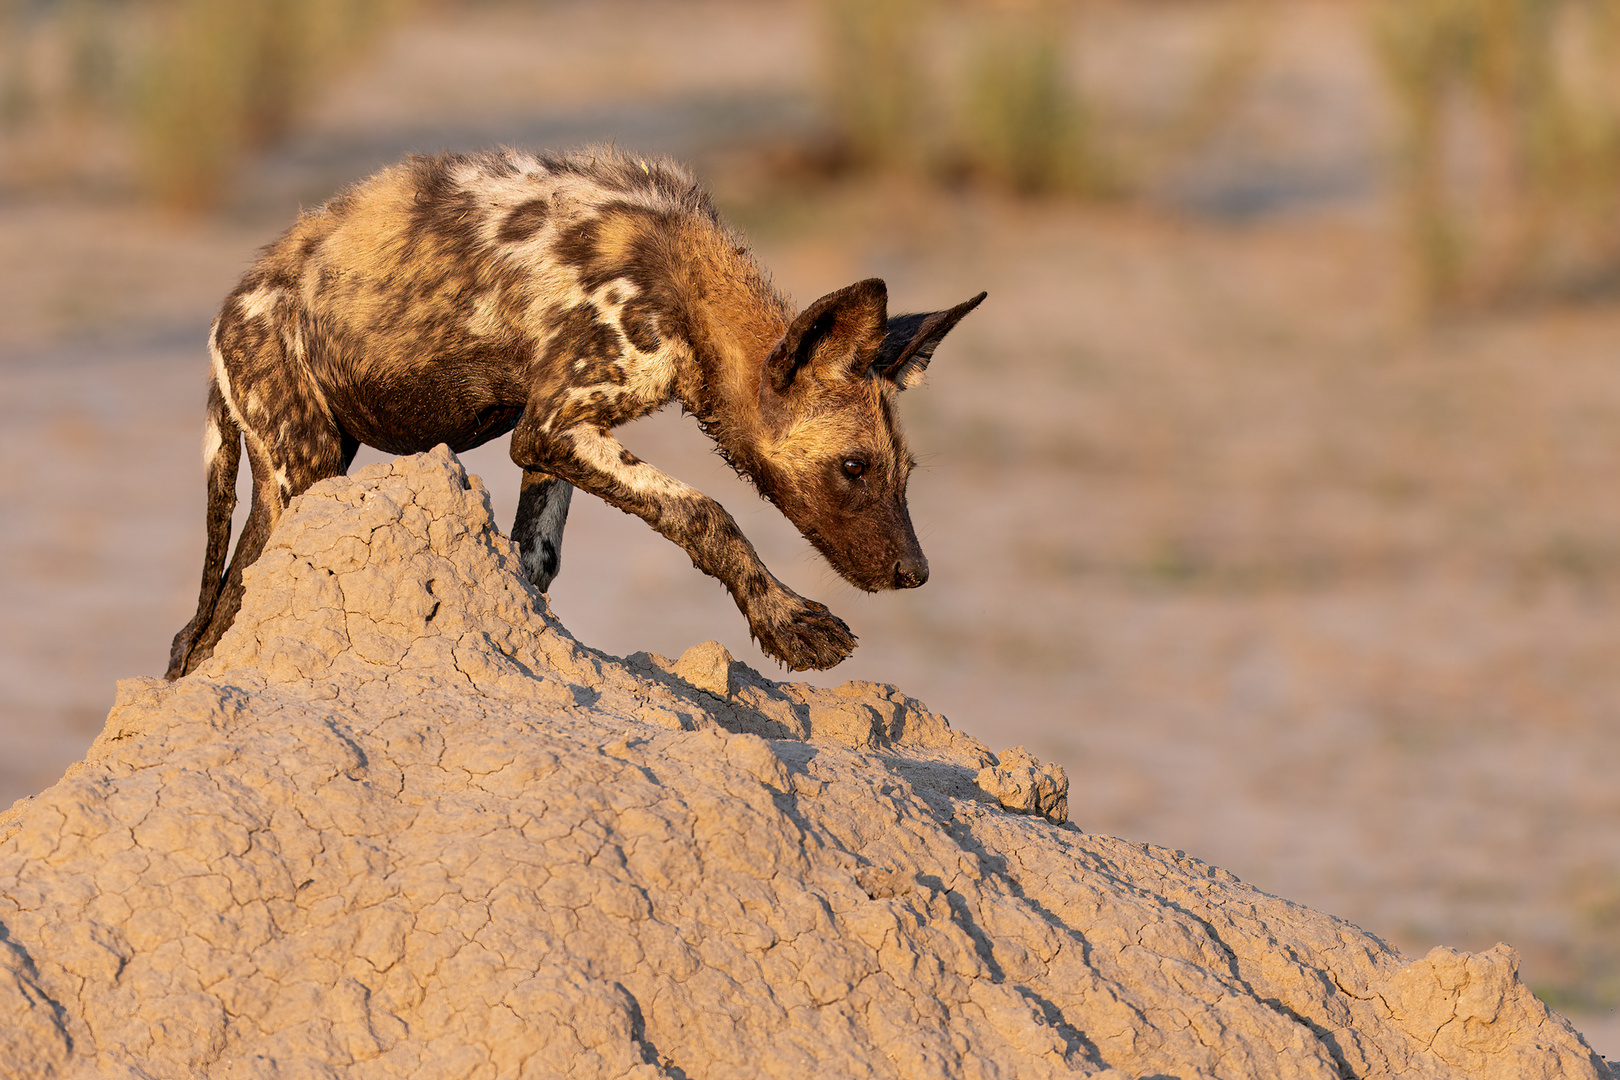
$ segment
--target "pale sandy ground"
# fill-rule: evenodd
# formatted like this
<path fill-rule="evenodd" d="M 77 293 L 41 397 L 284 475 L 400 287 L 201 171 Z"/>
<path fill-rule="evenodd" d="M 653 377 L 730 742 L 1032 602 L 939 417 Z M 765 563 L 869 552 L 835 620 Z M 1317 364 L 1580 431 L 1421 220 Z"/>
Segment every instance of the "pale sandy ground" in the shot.
<path fill-rule="evenodd" d="M 663 414 L 622 433 L 633 450 L 723 500 L 788 584 L 833 605 L 862 637 L 854 659 L 814 681 L 891 680 L 995 747 L 1022 743 L 1069 768 L 1074 819 L 1086 828 L 1184 848 L 1266 889 L 1353 920 L 1416 955 L 1438 942 L 1479 950 L 1503 938 L 1520 949 L 1533 988 L 1620 994 L 1620 647 L 1615 469 L 1620 463 L 1620 311 L 1610 307 L 1507 313 L 1423 332 L 1406 319 L 1402 270 L 1369 166 L 1381 151 L 1371 76 L 1344 43 L 1339 9 L 1302 6 L 1235 129 L 1166 187 L 1164 198 L 1203 213 L 1094 209 L 888 187 L 763 188 L 757 160 L 737 148 L 804 128 L 814 59 L 805 13 L 795 8 L 591 5 L 526 16 L 485 8 L 412 27 L 322 105 L 295 143 L 254 170 L 223 217 L 189 223 L 64 195 L 11 197 L 0 212 L 0 803 L 49 784 L 99 729 L 117 677 L 158 672 L 194 602 L 202 539 L 199 428 L 206 320 L 231 281 L 295 209 L 408 148 L 468 147 L 499 139 L 554 146 L 599 138 L 694 157 L 787 291 L 802 302 L 861 276 L 886 276 L 897 307 L 944 306 L 984 287 L 992 297 L 941 349 L 929 386 L 904 402 L 914 446 L 927 467 L 913 479 L 912 510 L 933 563 L 933 580 L 918 592 L 864 597 L 838 581 L 779 516 L 730 476 L 689 421 Z M 723 590 L 637 521 L 581 498 L 570 522 L 554 610 L 583 641 L 612 652 L 679 652 L 711 636 L 767 672 Z M 467 456 L 509 520 L 517 481 L 502 442 Z M 1615 1015 L 1575 1015 L 1601 1052 L 1620 1055 Z M 595 60 L 611 48 L 627 57 L 610 79 Z"/>

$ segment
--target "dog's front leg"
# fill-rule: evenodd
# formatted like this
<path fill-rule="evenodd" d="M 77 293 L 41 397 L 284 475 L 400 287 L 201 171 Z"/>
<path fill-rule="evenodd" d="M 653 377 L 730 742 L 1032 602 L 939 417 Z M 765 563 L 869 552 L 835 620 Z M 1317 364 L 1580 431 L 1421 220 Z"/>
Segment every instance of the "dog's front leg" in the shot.
<path fill-rule="evenodd" d="M 642 519 L 688 553 L 696 567 L 721 581 L 729 590 L 763 651 L 795 670 L 830 668 L 850 656 L 856 640 L 845 623 L 821 604 L 795 594 L 771 574 L 727 511 L 712 499 L 635 457 L 605 429 L 585 423 L 546 435 L 520 424 L 513 437 L 512 458 L 526 469 L 540 469 Z"/>

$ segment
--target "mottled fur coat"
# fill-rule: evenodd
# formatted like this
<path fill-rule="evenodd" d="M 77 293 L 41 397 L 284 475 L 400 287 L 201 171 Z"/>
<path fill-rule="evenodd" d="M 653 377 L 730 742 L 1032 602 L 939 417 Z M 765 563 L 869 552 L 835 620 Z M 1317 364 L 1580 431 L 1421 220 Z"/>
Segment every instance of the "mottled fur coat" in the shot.
<path fill-rule="evenodd" d="M 772 575 L 722 506 L 629 453 L 610 430 L 676 400 L 701 423 L 728 461 L 784 513 L 847 580 L 866 590 L 920 586 L 929 572 L 909 519 L 904 493 L 912 463 L 894 414 L 895 392 L 919 381 L 937 343 L 984 295 L 945 311 L 888 318 L 884 283 L 865 280 L 823 297 L 796 316 L 687 170 L 604 150 L 545 157 L 506 149 L 475 155 L 412 156 L 307 213 L 265 251 L 225 302 L 210 331 L 211 373 L 204 448 L 208 481 L 208 536 L 198 613 L 175 638 L 168 675 L 177 678 L 206 659 L 240 607 L 242 571 L 258 557 L 288 500 L 322 478 L 344 473 L 361 443 L 392 453 L 420 452 L 444 442 L 459 452 L 511 432 L 511 457 L 524 471 L 514 535 L 529 578 L 544 591 L 556 574 L 570 494 L 577 487 L 645 520 L 728 588 L 763 650 L 795 669 L 831 667 L 852 652 L 855 637 L 825 606 L 796 595 Z M 253 505 L 227 568 L 236 471 L 244 444 L 253 474 Z"/>

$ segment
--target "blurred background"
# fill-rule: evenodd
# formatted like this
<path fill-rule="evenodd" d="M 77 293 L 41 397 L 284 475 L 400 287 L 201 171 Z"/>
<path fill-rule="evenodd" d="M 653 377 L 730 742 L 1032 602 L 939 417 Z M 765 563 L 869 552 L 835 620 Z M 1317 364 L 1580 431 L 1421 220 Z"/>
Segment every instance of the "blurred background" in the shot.
<path fill-rule="evenodd" d="M 204 538 L 200 438 L 207 322 L 235 279 L 298 212 L 409 151 L 601 143 L 688 160 L 799 304 L 864 276 L 886 277 L 896 309 L 931 310 L 989 290 L 902 405 L 915 452 L 911 507 L 934 571 L 924 590 L 867 597 L 840 582 L 780 516 L 730 475 L 691 422 L 663 413 L 621 431 L 631 449 L 725 502 L 780 577 L 844 615 L 862 639 L 854 658 L 813 682 L 868 678 L 897 684 L 997 750 L 1018 743 L 1067 767 L 1078 825 L 1190 851 L 1265 889 L 1351 920 L 1407 951 L 1513 943 L 1528 983 L 1614 1057 L 1620 1050 L 1620 0 L 437 0 L 0 0 L 0 805 L 50 784 L 99 732 L 117 677 L 162 672 L 171 636 L 193 612 Z M 710 637 L 769 674 L 723 589 L 642 524 L 585 497 L 575 501 L 552 607 L 582 641 L 612 653 L 680 651 Z M 519 477 L 502 441 L 466 456 L 509 525 Z"/>

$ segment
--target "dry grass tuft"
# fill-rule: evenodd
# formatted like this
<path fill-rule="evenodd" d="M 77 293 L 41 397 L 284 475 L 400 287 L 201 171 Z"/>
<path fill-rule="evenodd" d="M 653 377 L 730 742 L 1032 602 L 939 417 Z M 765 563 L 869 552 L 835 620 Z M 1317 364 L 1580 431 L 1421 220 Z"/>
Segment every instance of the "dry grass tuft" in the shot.
<path fill-rule="evenodd" d="M 1064 5 L 1047 0 L 1029 10 L 1001 13 L 986 30 L 970 58 L 965 78 L 965 99 L 955 131 L 956 152 L 964 169 L 1024 194 L 1064 191 L 1099 194 L 1109 188 L 1107 167 L 1091 140 L 1089 111 L 1071 82 L 1065 46 L 1071 16 Z"/>
<path fill-rule="evenodd" d="M 1268 0 L 1227 0 L 1184 101 L 1169 121 L 1144 132 L 1104 92 L 1084 87 L 1079 56 L 1086 35 L 1086 0 L 990 0 L 948 5 L 935 0 L 823 0 L 827 97 L 835 136 L 847 165 L 867 170 L 908 172 L 951 184 L 968 178 L 1022 194 L 1119 196 L 1145 189 L 1229 117 L 1262 53 Z"/>
<path fill-rule="evenodd" d="M 1400 185 L 1422 300 L 1431 307 L 1475 306 L 1516 297 L 1577 294 L 1611 288 L 1620 276 L 1620 3 L 1615 0 L 1388 0 L 1376 9 L 1375 47 L 1402 118 L 1403 156 Z"/>
<path fill-rule="evenodd" d="M 240 156 L 280 138 L 320 84 L 345 60 L 403 14 L 413 0 L 67 0 L 48 6 L 0 0 L 0 136 L 8 145 L 11 182 L 85 178 L 99 160 L 120 159 L 102 172 L 123 173 L 113 183 L 130 184 L 176 210 L 197 210 L 215 203 Z"/>
<path fill-rule="evenodd" d="M 829 101 L 844 147 L 854 164 L 864 167 L 893 167 L 917 159 L 925 127 L 926 98 L 924 93 L 923 66 L 915 34 L 930 0 L 825 0 L 825 77 Z"/>

